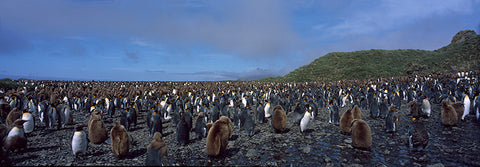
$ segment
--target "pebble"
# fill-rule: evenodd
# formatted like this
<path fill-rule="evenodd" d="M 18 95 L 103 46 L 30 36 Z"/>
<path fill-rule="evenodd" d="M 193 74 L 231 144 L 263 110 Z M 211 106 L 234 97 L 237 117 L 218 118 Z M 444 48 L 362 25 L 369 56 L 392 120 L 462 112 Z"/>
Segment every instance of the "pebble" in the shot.
<path fill-rule="evenodd" d="M 324 162 L 329 163 L 331 162 L 331 159 L 329 157 L 325 156 L 324 161 Z"/>
<path fill-rule="evenodd" d="M 309 145 L 305 146 L 302 150 L 302 152 L 307 154 L 311 152 L 311 147 L 312 146 Z"/>
<path fill-rule="evenodd" d="M 443 167 L 445 166 L 441 163 L 438 163 L 434 164 L 428 165 L 425 167 Z"/>
<path fill-rule="evenodd" d="M 345 139 L 344 142 L 348 144 L 351 144 L 352 142 L 352 140 L 350 139 Z"/>

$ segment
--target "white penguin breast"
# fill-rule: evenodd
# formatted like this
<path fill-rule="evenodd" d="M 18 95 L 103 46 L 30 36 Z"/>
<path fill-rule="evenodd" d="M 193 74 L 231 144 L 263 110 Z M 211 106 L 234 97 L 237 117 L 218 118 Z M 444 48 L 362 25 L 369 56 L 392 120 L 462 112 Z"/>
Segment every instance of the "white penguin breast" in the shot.
<path fill-rule="evenodd" d="M 270 108 L 270 104 L 267 104 L 264 109 L 265 114 L 265 118 L 266 116 L 267 118 L 272 116 L 271 115 L 269 112 Z"/>
<path fill-rule="evenodd" d="M 85 153 L 87 148 L 87 141 L 86 136 L 84 132 L 77 132 L 79 131 L 75 132 L 74 133 L 72 140 L 72 149 L 74 154 L 79 153 Z"/>
<path fill-rule="evenodd" d="M 15 136 L 17 136 L 24 137 L 24 133 L 23 129 L 17 128 L 18 127 L 13 127 L 9 133 L 8 132 L 7 138 L 11 138 Z"/>
<path fill-rule="evenodd" d="M 311 116 L 310 114 L 306 113 L 305 114 L 300 123 L 300 127 L 302 132 L 305 130 L 310 120 Z"/>

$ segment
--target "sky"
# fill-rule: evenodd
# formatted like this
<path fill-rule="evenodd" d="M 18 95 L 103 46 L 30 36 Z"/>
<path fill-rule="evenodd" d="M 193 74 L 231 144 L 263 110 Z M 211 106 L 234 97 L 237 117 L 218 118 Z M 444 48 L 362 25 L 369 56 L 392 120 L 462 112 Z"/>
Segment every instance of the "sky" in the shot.
<path fill-rule="evenodd" d="M 252 80 L 267 77 L 282 76 L 330 52 L 347 52 L 374 49 L 417 49 L 434 50 L 449 44 L 453 36 L 459 31 L 469 29 L 480 33 L 480 0 L 367 0 L 324 0 L 227 0 L 138 0 L 132 1 L 120 0 L 0 0 L 0 78 L 8 77 L 13 79 L 24 78 L 40 80 L 91 80 L 114 81 L 195 81 Z"/>

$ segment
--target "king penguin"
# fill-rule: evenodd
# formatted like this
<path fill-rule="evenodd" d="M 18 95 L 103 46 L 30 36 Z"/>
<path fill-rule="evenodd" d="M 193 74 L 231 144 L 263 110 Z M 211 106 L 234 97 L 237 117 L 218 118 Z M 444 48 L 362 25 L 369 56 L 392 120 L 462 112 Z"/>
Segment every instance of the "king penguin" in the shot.
<path fill-rule="evenodd" d="M 305 131 L 306 131 L 308 125 L 311 119 L 312 121 L 313 117 L 311 113 L 307 110 L 304 115 L 300 122 L 300 129 L 302 133 Z"/>
<path fill-rule="evenodd" d="M 417 116 L 413 116 L 412 120 L 413 128 L 410 132 L 408 141 L 410 148 L 415 148 L 418 150 L 424 149 L 427 145 L 429 140 L 429 136 L 427 130 L 425 129 L 423 121 L 422 122 L 421 117 Z"/>
<path fill-rule="evenodd" d="M 27 148 L 27 139 L 25 135 L 23 125 L 26 121 L 21 119 L 14 120 L 13 127 L 9 132 L 7 136 L 4 140 L 3 146 L 4 146 L 7 151 L 13 151 L 17 150 L 18 151 L 23 150 L 24 152 Z"/>
<path fill-rule="evenodd" d="M 207 133 L 206 128 L 206 121 L 205 121 L 203 112 L 199 112 L 195 124 L 195 131 L 197 139 L 201 139 L 205 137 Z"/>
<path fill-rule="evenodd" d="M 258 103 L 258 104 L 256 112 L 256 123 L 261 124 L 263 124 L 265 121 L 265 116 L 264 107 L 263 107 L 262 103 Z"/>
<path fill-rule="evenodd" d="M 228 144 L 228 140 L 232 135 L 233 132 L 232 127 L 232 123 L 230 119 L 228 117 L 222 116 L 213 125 L 208 134 L 206 144 L 206 152 L 208 156 L 217 156 L 225 152 L 226 149 Z"/>
<path fill-rule="evenodd" d="M 167 158 L 165 158 L 167 155 L 167 150 L 165 142 L 162 139 L 162 134 L 159 132 L 155 132 L 153 136 L 153 139 L 147 147 L 147 157 L 145 163 L 146 166 L 162 166 L 165 165 L 161 162 L 163 161 Z"/>
<path fill-rule="evenodd" d="M 162 125 L 162 121 L 160 113 L 157 111 L 153 111 L 153 112 L 150 118 L 147 119 L 150 119 L 150 126 L 149 130 L 150 134 L 151 135 L 153 136 L 155 132 L 164 133 L 162 132 L 163 128 Z"/>
<path fill-rule="evenodd" d="M 246 109 L 247 114 L 244 123 L 244 128 L 243 126 L 246 135 L 249 136 L 253 136 L 255 133 L 255 112 L 247 106 Z"/>
<path fill-rule="evenodd" d="M 398 124 L 399 120 L 398 114 L 396 106 L 393 105 L 388 108 L 389 112 L 387 116 L 385 122 L 386 120 L 386 132 L 388 132 L 393 133 L 397 131 Z"/>
<path fill-rule="evenodd" d="M 368 124 L 364 121 L 360 119 L 354 119 L 352 122 L 351 128 L 352 132 L 352 146 L 356 148 L 363 149 L 368 149 L 371 147 L 372 143 L 371 130 Z"/>
<path fill-rule="evenodd" d="M 339 114 L 339 110 L 337 105 L 332 102 L 334 101 L 331 101 L 329 106 L 328 108 L 330 117 L 329 118 L 329 123 L 333 123 L 335 125 L 339 125 L 339 121 L 340 119 Z M 310 107 L 309 105 L 308 107 Z"/>
<path fill-rule="evenodd" d="M 352 110 L 354 120 L 355 119 L 361 119 L 362 117 L 361 109 L 357 106 L 359 105 L 355 105 Z"/>
<path fill-rule="evenodd" d="M 22 120 L 26 121 L 23 126 L 25 134 L 29 134 L 34 130 L 35 126 L 34 118 L 33 114 L 32 114 L 26 110 L 23 111 Z"/>
<path fill-rule="evenodd" d="M 461 120 L 462 118 L 462 121 L 466 119 L 464 119 L 470 112 L 470 108 L 471 102 L 468 95 L 465 95 L 463 103 L 464 103 L 464 110 Z"/>
<path fill-rule="evenodd" d="M 426 116 L 427 118 L 430 117 L 431 113 L 431 106 L 430 101 L 425 97 L 427 96 L 425 96 L 422 102 L 422 115 Z"/>
<path fill-rule="evenodd" d="M 351 130 L 351 124 L 353 120 L 353 116 L 352 109 L 347 109 L 342 115 L 342 117 L 340 119 L 340 127 L 341 133 L 346 134 L 350 134 Z"/>
<path fill-rule="evenodd" d="M 271 116 L 270 109 L 271 107 L 270 102 L 266 101 L 266 103 L 264 109 L 265 115 L 264 113 L 265 117 L 266 118 L 270 118 Z"/>
<path fill-rule="evenodd" d="M 112 150 L 115 156 L 119 158 L 122 158 L 129 154 L 129 150 L 130 138 L 125 128 L 121 125 L 120 125 L 119 121 L 115 121 L 114 124 L 114 125 L 110 131 L 111 145 Z"/>
<path fill-rule="evenodd" d="M 104 142 L 108 138 L 108 134 L 107 129 L 106 129 L 102 119 L 101 118 L 101 113 L 96 110 L 96 108 L 90 116 L 88 123 L 88 137 L 91 142 L 95 144 L 99 144 Z"/>
<path fill-rule="evenodd" d="M 75 131 L 72 140 L 72 150 L 74 155 L 77 156 L 81 154 L 85 154 L 87 150 L 88 143 L 86 134 L 83 130 L 83 126 L 79 124 L 78 124 L 74 126 Z"/>
<path fill-rule="evenodd" d="M 287 120 L 286 114 L 284 110 L 281 105 L 278 105 L 274 107 L 274 110 L 272 120 L 272 125 L 275 131 L 275 132 L 280 133 L 285 131 L 286 130 Z"/>
<path fill-rule="evenodd" d="M 450 103 L 449 99 L 447 99 L 442 101 L 442 111 L 441 115 L 442 119 L 442 123 L 445 125 L 450 126 L 456 125 L 458 121 L 458 117 L 459 118 L 455 109 Z"/>

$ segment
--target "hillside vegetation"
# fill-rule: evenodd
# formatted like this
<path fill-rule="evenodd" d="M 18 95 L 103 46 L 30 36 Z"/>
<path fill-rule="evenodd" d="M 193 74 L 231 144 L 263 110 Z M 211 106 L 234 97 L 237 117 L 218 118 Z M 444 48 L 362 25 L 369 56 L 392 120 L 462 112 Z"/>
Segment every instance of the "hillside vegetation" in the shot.
<path fill-rule="evenodd" d="M 301 67 L 283 76 L 264 78 L 259 81 L 295 82 L 316 81 L 328 81 L 345 80 L 400 76 L 415 74 L 419 74 L 463 71 L 480 70 L 480 35 L 478 35 L 472 30 L 465 30 L 457 33 L 453 38 L 451 44 L 436 50 L 432 51 L 413 49 L 385 50 L 378 50 L 374 49 L 351 52 L 332 52 L 316 59 L 309 64 Z"/>

